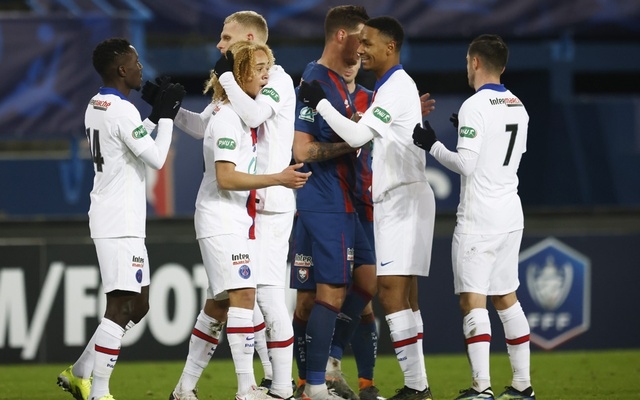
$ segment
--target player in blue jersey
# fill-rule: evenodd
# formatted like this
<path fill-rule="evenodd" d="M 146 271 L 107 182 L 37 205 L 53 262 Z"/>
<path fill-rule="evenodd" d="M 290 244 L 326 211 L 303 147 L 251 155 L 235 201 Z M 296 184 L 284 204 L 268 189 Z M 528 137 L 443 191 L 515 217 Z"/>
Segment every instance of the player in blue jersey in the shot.
<path fill-rule="evenodd" d="M 352 193 L 356 180 L 356 151 L 341 140 L 325 122 L 311 109 L 299 103 L 296 109 L 296 130 L 294 140 L 294 158 L 305 161 L 305 169 L 314 172 L 306 188 L 297 192 L 297 218 L 294 234 L 291 287 L 298 290 L 294 320 L 295 350 L 300 378 L 306 381 L 304 393 L 313 399 L 338 398 L 337 394 L 325 386 L 326 366 L 336 320 L 347 295 L 354 265 L 374 264 L 373 253 L 358 218 Z M 319 80 L 324 82 L 327 96 L 342 114 L 350 118 L 356 111 L 341 73 L 358 62 L 356 50 L 358 45 L 357 36 L 368 16 L 364 8 L 357 6 L 340 6 L 330 9 L 325 20 L 325 47 L 320 60 L 309 63 L 302 76 L 303 80 Z M 375 292 L 375 282 L 372 288 L 351 287 L 352 302 L 348 307 L 356 320 Z"/>

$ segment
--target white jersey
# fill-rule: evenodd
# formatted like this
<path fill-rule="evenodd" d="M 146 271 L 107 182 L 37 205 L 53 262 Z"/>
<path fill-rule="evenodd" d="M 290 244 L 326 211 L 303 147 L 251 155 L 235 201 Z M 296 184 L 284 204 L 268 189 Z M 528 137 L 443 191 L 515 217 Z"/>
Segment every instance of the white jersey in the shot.
<path fill-rule="evenodd" d="M 146 208 L 145 163 L 138 156 L 155 143 L 143 125 L 139 112 L 136 108 L 123 94 L 112 88 L 102 88 L 90 101 L 85 112 L 85 125 L 94 164 L 95 177 L 90 197 L 89 221 L 91 238 L 138 237 L 145 237 Z"/>
<path fill-rule="evenodd" d="M 218 187 L 216 175 L 216 161 L 228 161 L 235 164 L 235 170 L 246 173 L 256 174 L 256 145 L 252 137 L 251 129 L 244 124 L 229 104 L 222 104 L 214 117 L 210 119 L 205 132 L 203 147 L 205 170 L 196 200 L 196 210 L 194 220 L 197 239 L 226 234 L 236 234 L 248 238 L 253 221 L 248 211 L 248 201 L 250 191 L 240 191 L 222 190 Z"/>
<path fill-rule="evenodd" d="M 269 77 L 267 85 L 255 99 L 259 102 L 266 102 L 273 110 L 275 115 L 264 122 L 258 129 L 257 174 L 269 174 L 278 173 L 285 169 L 290 164 L 292 157 L 292 148 L 294 136 L 294 121 L 296 102 L 296 96 L 293 81 L 281 66 L 275 65 L 269 71 Z M 286 212 L 295 210 L 295 198 L 293 189 L 277 185 L 257 190 L 258 209 L 271 212 Z"/>
<path fill-rule="evenodd" d="M 467 149 L 479 154 L 475 170 L 469 176 L 461 176 L 460 202 L 458 207 L 456 232 L 466 234 L 497 234 L 511 232 L 523 228 L 523 211 L 517 191 L 518 181 L 517 172 L 522 155 L 526 150 L 526 143 L 529 117 L 525 108 L 519 99 L 501 85 L 491 84 L 482 87 L 472 96 L 464 102 L 459 111 L 459 124 L 457 149 Z"/>
<path fill-rule="evenodd" d="M 423 150 L 414 145 L 412 137 L 414 127 L 421 122 L 421 112 L 419 94 L 414 81 L 401 67 L 396 67 L 388 72 L 381 80 L 381 85 L 374 93 L 373 102 L 364 114 L 359 122 L 369 127 L 375 131 L 372 157 L 372 194 L 374 203 L 381 201 L 385 193 L 394 188 L 404 184 L 418 182 L 427 182 L 425 166 L 426 162 L 426 155 Z"/>

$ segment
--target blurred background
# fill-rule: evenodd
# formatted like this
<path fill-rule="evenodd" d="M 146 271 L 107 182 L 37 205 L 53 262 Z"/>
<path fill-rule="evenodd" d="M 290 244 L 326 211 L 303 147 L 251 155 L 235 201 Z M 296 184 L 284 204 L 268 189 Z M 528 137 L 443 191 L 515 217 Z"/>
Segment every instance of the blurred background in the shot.
<path fill-rule="evenodd" d="M 640 3 L 636 0 L 373 0 L 350 2 L 365 6 L 370 16 L 391 15 L 402 21 L 406 36 L 401 62 L 422 93 L 429 92 L 438 103 L 429 118 L 440 139 L 452 150 L 457 138 L 448 118 L 473 91 L 467 85 L 465 56 L 468 42 L 481 33 L 500 33 L 510 47 L 510 59 L 502 82 L 523 101 L 530 115 L 528 148 L 520 167 L 520 194 L 525 210 L 524 252 L 521 274 L 531 308 L 542 307 L 529 321 L 541 321 L 537 344 L 542 348 L 640 347 L 640 323 L 611 314 L 606 304 L 620 281 L 640 283 Z M 204 109 L 210 98 L 201 94 L 204 82 L 220 54 L 216 47 L 225 16 L 240 10 L 254 10 L 265 16 L 270 28 L 269 42 L 279 63 L 291 74 L 296 85 L 306 64 L 322 53 L 324 17 L 328 9 L 344 2 L 312 0 L 171 0 L 0 0 L 0 277 L 0 362 L 62 360 L 71 353 L 60 350 L 83 345 L 92 333 L 103 304 L 95 255 L 88 231 L 87 214 L 94 172 L 82 124 L 86 105 L 102 83 L 91 65 L 91 52 L 97 43 L 115 35 L 130 39 L 140 54 L 145 80 L 167 73 L 187 87 L 188 95 L 183 106 L 196 112 Z M 146 337 L 145 345 L 136 345 L 141 356 L 173 358 L 166 346 L 174 346 L 180 359 L 206 286 L 193 229 L 194 202 L 202 174 L 202 143 L 175 129 L 170 156 L 162 170 L 148 174 L 148 245 L 157 293 L 147 327 L 143 323 L 138 334 L 127 334 L 131 346 Z M 428 168 L 437 201 L 436 235 L 431 277 L 423 282 L 425 321 L 448 321 L 438 333 L 425 332 L 425 351 L 437 352 L 461 351 L 457 302 L 452 290 L 449 251 L 459 192 L 459 178 L 430 158 Z M 536 272 L 546 265 L 554 266 L 566 302 L 544 302 L 535 291 Z M 130 97 L 145 119 L 150 110 L 135 91 Z M 616 304 L 633 303 L 632 291 L 622 290 Z M 359 82 L 372 88 L 373 77 L 361 72 Z M 608 333 L 613 328 L 622 335 L 613 342 Z M 148 353 L 154 345 L 164 349 L 162 353 Z"/>

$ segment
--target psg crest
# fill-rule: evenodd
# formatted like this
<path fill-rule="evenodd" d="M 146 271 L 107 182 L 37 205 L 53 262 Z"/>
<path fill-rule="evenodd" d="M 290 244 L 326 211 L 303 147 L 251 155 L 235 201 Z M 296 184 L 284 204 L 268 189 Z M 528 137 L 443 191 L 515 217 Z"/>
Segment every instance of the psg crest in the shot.
<path fill-rule="evenodd" d="M 548 238 L 520 253 L 519 274 L 522 285 L 518 293 L 518 297 L 527 316 L 531 330 L 531 342 L 546 350 L 552 349 L 589 329 L 590 321 L 590 262 L 587 257 L 554 238 Z"/>

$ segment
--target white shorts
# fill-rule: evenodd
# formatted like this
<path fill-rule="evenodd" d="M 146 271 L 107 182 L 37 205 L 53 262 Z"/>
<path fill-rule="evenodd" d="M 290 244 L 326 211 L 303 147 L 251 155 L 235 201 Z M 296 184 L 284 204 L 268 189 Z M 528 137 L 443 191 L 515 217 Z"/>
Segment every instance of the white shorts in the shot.
<path fill-rule="evenodd" d="M 217 300 L 222 300 L 228 298 L 228 290 L 247 288 L 255 288 L 255 278 L 247 238 L 232 234 L 228 234 L 198 239 L 204 266 L 209 280 L 208 297 Z"/>
<path fill-rule="evenodd" d="M 293 225 L 294 211 L 282 213 L 277 213 L 262 211 L 258 211 L 255 220 L 255 240 L 249 240 L 249 248 L 253 257 L 252 261 L 253 267 L 256 277 L 256 282 L 258 286 L 266 285 L 282 287 L 288 282 L 287 267 L 287 261 L 289 250 L 289 241 Z"/>
<path fill-rule="evenodd" d="M 382 200 L 374 204 L 374 233 L 377 275 L 406 275 L 428 276 L 429 272 L 433 240 L 433 234 L 435 215 L 435 200 L 433 191 L 427 182 L 418 182 L 397 187 L 387 192 Z"/>
<path fill-rule="evenodd" d="M 461 234 L 454 232 L 452 246 L 452 257 L 455 294 L 469 292 L 482 294 L 487 296 L 494 295 L 504 295 L 515 291 L 519 287 L 518 272 L 519 252 L 523 231 L 519 230 L 508 233 L 489 235 L 481 235 Z"/>
<path fill-rule="evenodd" d="M 144 238 L 132 237 L 126 237 L 124 238 L 99 238 L 93 239 L 96 250 L 104 293 L 108 293 L 117 290 L 127 291 L 141 293 L 141 288 L 150 284 L 150 272 L 148 256 L 144 241 Z"/>

